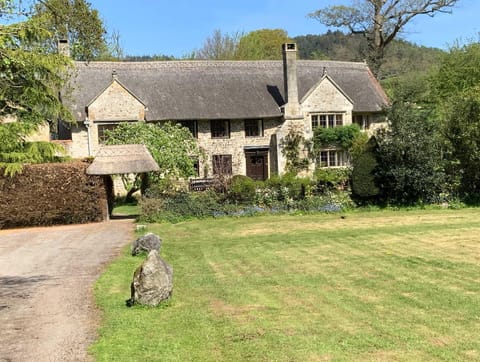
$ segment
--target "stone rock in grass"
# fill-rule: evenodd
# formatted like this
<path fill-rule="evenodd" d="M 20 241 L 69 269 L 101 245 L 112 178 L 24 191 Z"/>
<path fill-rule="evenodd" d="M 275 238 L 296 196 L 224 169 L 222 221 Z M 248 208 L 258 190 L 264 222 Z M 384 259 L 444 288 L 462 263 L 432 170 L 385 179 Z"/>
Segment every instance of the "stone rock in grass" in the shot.
<path fill-rule="evenodd" d="M 160 237 L 153 233 L 148 233 L 140 237 L 133 242 L 132 247 L 132 255 L 134 256 L 143 253 L 148 253 L 152 250 L 160 251 L 161 241 Z"/>
<path fill-rule="evenodd" d="M 163 301 L 167 300 L 172 294 L 173 290 L 173 268 L 161 258 L 156 250 L 151 250 L 146 259 L 139 268 L 135 271 L 132 284 L 131 285 L 131 299 L 126 302 L 130 306 L 136 303 L 143 305 L 153 306 L 157 306 Z"/>

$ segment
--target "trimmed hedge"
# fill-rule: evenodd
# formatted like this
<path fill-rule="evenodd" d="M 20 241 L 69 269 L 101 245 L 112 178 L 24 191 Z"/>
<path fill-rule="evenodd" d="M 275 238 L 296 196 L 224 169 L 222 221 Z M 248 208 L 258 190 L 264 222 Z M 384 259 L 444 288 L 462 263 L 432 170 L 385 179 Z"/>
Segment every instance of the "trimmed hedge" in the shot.
<path fill-rule="evenodd" d="M 86 175 L 87 162 L 79 162 L 25 165 L 22 172 L 12 177 L 4 176 L 0 169 L 0 228 L 6 228 L 32 226 L 45 226 L 57 224 L 70 224 L 103 221 L 108 215 L 106 186 L 103 177 Z"/>

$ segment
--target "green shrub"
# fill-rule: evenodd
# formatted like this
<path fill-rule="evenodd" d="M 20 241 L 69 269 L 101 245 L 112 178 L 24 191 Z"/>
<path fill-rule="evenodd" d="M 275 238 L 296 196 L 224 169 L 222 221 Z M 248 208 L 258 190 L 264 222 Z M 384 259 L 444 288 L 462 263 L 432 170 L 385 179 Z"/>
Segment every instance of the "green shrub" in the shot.
<path fill-rule="evenodd" d="M 264 182 L 264 188 L 270 189 L 272 193 L 277 195 L 277 201 L 283 201 L 289 198 L 295 200 L 300 200 L 304 198 L 311 193 L 312 187 L 312 180 L 309 178 L 298 177 L 292 173 L 288 173 L 281 176 L 275 176 L 269 179 Z"/>
<path fill-rule="evenodd" d="M 349 181 L 351 174 L 351 168 L 317 168 L 314 173 L 314 180 L 316 188 L 316 193 L 322 193 L 328 190 L 338 189 L 342 190 L 348 188 Z"/>
<path fill-rule="evenodd" d="M 154 222 L 163 221 L 176 222 L 192 218 L 201 218 L 214 216 L 218 212 L 222 210 L 221 198 L 215 192 L 209 191 L 207 192 L 192 193 L 186 192 L 180 192 L 173 195 L 167 195 L 161 198 L 144 198 L 140 201 L 141 215 L 141 221 Z"/>
<path fill-rule="evenodd" d="M 380 189 L 375 185 L 375 181 L 374 172 L 377 162 L 373 153 L 367 150 L 365 153 L 361 155 L 355 160 L 352 175 L 352 192 L 355 197 L 365 200 L 370 199 L 378 195 L 379 195 Z"/>
<path fill-rule="evenodd" d="M 254 180 L 249 177 L 241 175 L 236 175 L 231 178 L 228 189 L 227 195 L 228 199 L 235 202 L 239 202 L 244 203 L 253 201 L 255 197 L 256 184 Z"/>
<path fill-rule="evenodd" d="M 330 191 L 332 192 L 327 192 L 321 195 L 317 195 L 297 201 L 294 206 L 296 210 L 307 212 L 325 212 L 329 213 L 336 212 L 341 212 L 354 207 L 354 204 L 350 198 L 347 192 L 340 191 L 336 192 Z"/>

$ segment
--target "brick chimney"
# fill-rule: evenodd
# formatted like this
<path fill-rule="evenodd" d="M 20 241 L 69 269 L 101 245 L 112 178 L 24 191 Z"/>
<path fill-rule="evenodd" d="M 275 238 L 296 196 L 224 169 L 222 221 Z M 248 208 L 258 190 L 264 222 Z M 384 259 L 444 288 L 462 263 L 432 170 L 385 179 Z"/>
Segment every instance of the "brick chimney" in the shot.
<path fill-rule="evenodd" d="M 63 56 L 69 57 L 71 56 L 69 44 L 69 41 L 66 39 L 59 39 L 57 45 L 57 50 L 60 55 L 65 55 Z"/>
<path fill-rule="evenodd" d="M 297 74 L 297 48 L 295 43 L 287 43 L 282 45 L 284 78 L 284 88 L 285 98 L 284 113 L 285 119 L 294 119 L 303 118 L 300 114 L 300 109 L 298 93 Z"/>

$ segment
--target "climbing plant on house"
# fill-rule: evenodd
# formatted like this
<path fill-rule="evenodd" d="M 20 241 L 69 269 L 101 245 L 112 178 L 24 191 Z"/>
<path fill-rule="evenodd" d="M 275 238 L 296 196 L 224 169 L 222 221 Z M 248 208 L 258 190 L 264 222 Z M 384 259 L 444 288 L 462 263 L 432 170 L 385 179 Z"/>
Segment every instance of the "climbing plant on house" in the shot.
<path fill-rule="evenodd" d="M 287 135 L 282 139 L 280 144 L 282 148 L 282 155 L 285 157 L 286 161 L 285 169 L 287 173 L 297 174 L 302 171 L 308 169 L 309 163 L 308 155 L 302 154 L 302 149 L 306 149 L 308 151 L 311 145 L 304 137 L 301 131 L 290 125 Z"/>
<path fill-rule="evenodd" d="M 351 147 L 354 140 L 360 133 L 360 129 L 357 124 L 327 128 L 319 127 L 314 129 L 314 134 L 312 144 L 311 157 L 318 160 L 320 155 L 326 148 L 344 151 L 348 151 Z"/>
<path fill-rule="evenodd" d="M 315 128 L 314 132 L 313 143 L 313 151 L 316 152 L 320 151 L 323 148 L 331 146 L 338 147 L 343 149 L 348 150 L 352 145 L 353 140 L 360 134 L 360 127 L 356 124 L 352 124 L 350 125 L 342 126 L 330 128 L 325 128 L 321 127 Z"/>

